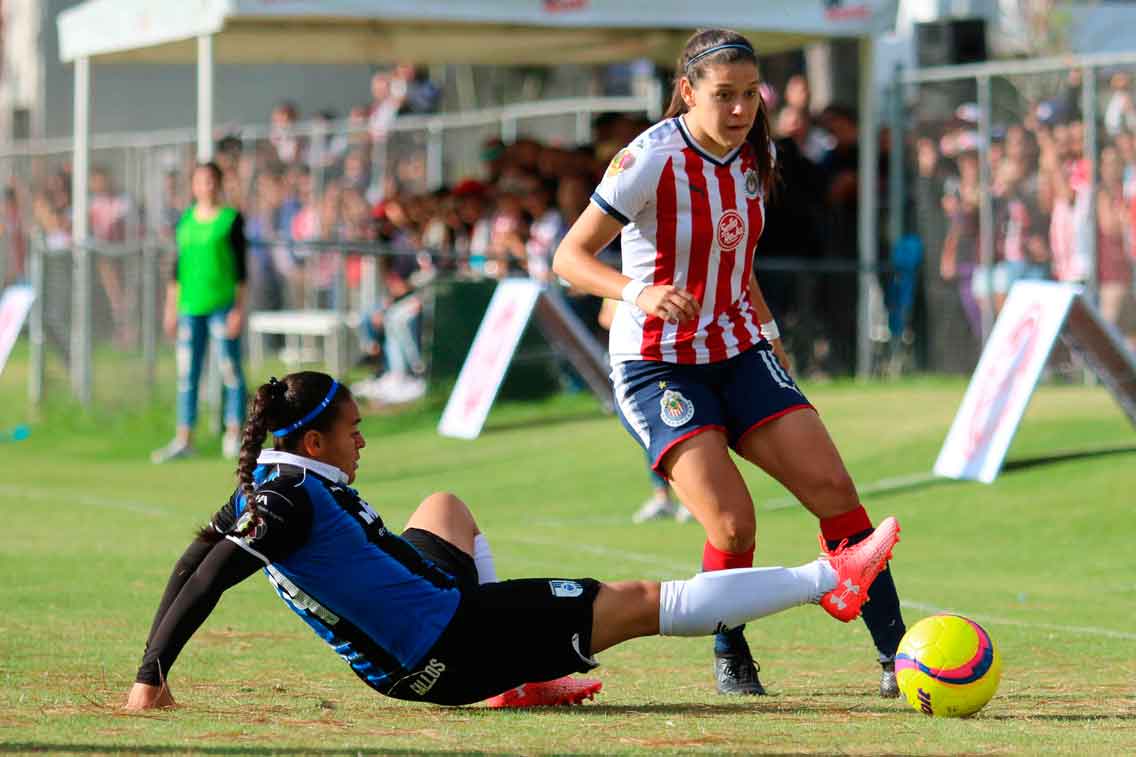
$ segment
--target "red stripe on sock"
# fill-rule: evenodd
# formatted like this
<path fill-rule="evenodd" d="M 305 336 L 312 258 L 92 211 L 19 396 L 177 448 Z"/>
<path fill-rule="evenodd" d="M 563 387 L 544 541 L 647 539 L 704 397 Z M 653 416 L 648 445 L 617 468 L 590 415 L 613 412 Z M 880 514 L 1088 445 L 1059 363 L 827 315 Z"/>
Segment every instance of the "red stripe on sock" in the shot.
<path fill-rule="evenodd" d="M 704 546 L 702 565 L 704 571 L 710 571 L 753 567 L 754 547 L 749 548 L 746 552 L 733 553 L 720 550 L 707 541 Z"/>
<path fill-rule="evenodd" d="M 825 540 L 832 541 L 839 541 L 866 530 L 873 529 L 872 522 L 862 505 L 852 510 L 833 517 L 820 519 L 820 525 L 822 534 Z"/>

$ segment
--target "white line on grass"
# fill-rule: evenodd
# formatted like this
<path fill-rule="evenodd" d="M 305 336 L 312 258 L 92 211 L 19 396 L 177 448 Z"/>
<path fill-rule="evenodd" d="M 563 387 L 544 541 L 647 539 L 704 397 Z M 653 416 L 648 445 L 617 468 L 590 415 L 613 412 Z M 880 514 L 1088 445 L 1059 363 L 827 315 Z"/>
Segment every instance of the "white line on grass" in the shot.
<path fill-rule="evenodd" d="M 920 485 L 941 478 L 935 474 L 930 472 L 920 472 L 911 474 L 881 479 L 873 483 L 857 487 L 858 494 L 869 496 Z M 801 506 L 797 498 L 793 496 L 787 496 L 767 500 L 759 506 L 761 510 L 777 510 Z"/>
<path fill-rule="evenodd" d="M 166 515 L 168 511 L 156 505 L 132 501 L 99 497 L 72 491 L 44 489 L 6 484 L 0 484 L 0 496 L 15 498 L 64 501 L 82 505 L 120 509 L 142 514 L 154 516 Z"/>
<path fill-rule="evenodd" d="M 1033 621 L 1012 619 L 979 614 L 961 613 L 974 620 L 995 625 L 1007 625 L 1059 632 L 1077 635 L 1100 636 L 1128 640 L 1136 640 L 1136 633 L 1122 631 L 1092 626 L 1070 626 L 1035 622 Z M 946 612 L 958 612 L 951 609 L 925 603 L 904 600 L 900 602 L 903 607 L 935 613 Z"/>
<path fill-rule="evenodd" d="M 675 561 L 653 555 L 597 545 L 501 535 L 494 540 L 544 547 L 559 547 L 653 567 L 650 578 L 669 579 L 689 574 L 696 569 L 689 563 Z M 60 490 L 50 490 L 0 483 L 0 496 L 42 500 L 63 500 L 82 505 L 116 508 L 152 516 L 163 516 L 169 514 L 167 510 L 151 504 L 99 497 Z M 1136 633 L 1091 626 L 1071 626 L 972 614 L 967 615 L 980 622 L 1025 627 L 1077 635 L 1099 636 L 1127 640 L 1136 640 Z M 948 611 L 947 608 L 917 601 L 903 600 L 903 607 L 932 613 Z M 527 559 L 523 561 L 530 564 L 535 564 Z M 914 480 L 915 477 L 901 477 Z"/>

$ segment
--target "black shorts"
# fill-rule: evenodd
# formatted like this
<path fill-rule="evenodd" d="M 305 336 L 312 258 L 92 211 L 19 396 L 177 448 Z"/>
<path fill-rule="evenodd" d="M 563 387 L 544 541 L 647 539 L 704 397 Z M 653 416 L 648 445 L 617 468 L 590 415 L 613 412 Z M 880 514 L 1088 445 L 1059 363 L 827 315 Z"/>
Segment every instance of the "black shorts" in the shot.
<path fill-rule="evenodd" d="M 593 579 L 524 579 L 477 585 L 475 564 L 467 553 L 429 532 L 412 529 L 403 535 L 423 554 L 458 579 L 463 593 L 459 607 L 443 634 L 415 669 L 384 693 L 395 698 L 446 705 L 462 705 L 478 702 L 525 683 L 550 680 L 576 672 L 585 672 L 598 665 L 591 657 L 591 633 L 594 601 L 601 584 Z"/>
<path fill-rule="evenodd" d="M 422 554 L 443 570 L 455 578 L 463 591 L 477 587 L 479 582 L 475 562 L 469 554 L 453 544 L 429 531 L 416 528 L 408 528 L 401 534 L 402 538 L 410 543 Z"/>

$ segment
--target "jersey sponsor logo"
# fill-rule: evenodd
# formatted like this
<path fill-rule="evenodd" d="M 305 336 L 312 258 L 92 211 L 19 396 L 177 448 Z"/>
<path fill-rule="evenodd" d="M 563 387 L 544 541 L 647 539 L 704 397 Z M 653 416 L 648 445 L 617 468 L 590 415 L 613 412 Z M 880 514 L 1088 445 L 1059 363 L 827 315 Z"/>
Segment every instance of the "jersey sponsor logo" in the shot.
<path fill-rule="evenodd" d="M 551 590 L 554 596 L 562 598 L 569 598 L 581 596 L 583 592 L 583 586 L 575 581 L 561 580 L 549 580 Z"/>
<path fill-rule="evenodd" d="M 341 619 L 337 615 L 324 607 L 297 586 L 273 565 L 267 565 L 265 570 L 271 583 L 276 587 L 281 596 L 298 610 L 307 610 L 329 626 L 335 626 Z"/>
<path fill-rule="evenodd" d="M 756 199 L 759 193 L 760 186 L 757 172 L 752 168 L 745 171 L 745 190 L 746 196 L 750 199 Z"/>
<path fill-rule="evenodd" d="M 431 690 L 440 678 L 446 669 L 444 662 L 431 658 L 428 663 L 411 683 L 409 688 L 419 696 L 423 696 Z"/>
<path fill-rule="evenodd" d="M 634 154 L 627 148 L 622 148 L 612 159 L 605 174 L 605 178 L 609 177 L 613 177 L 632 166 L 635 161 Z"/>
<path fill-rule="evenodd" d="M 745 223 L 740 213 L 733 209 L 728 209 L 720 216 L 717 227 L 717 239 L 719 247 L 722 251 L 732 251 L 738 247 L 745 235 Z"/>
<path fill-rule="evenodd" d="M 678 391 L 672 390 L 665 390 L 660 401 L 660 418 L 668 426 L 674 428 L 680 427 L 690 421 L 694 415 L 694 404 Z"/>
<path fill-rule="evenodd" d="M 364 499 L 359 498 L 358 500 L 360 507 L 359 517 L 369 526 L 379 520 L 379 516 Z"/>

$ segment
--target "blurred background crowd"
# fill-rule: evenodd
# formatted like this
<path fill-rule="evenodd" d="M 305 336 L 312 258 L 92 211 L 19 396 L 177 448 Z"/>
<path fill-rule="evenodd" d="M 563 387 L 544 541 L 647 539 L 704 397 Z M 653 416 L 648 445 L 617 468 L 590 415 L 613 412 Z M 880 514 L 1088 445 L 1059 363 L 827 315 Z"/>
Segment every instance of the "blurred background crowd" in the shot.
<path fill-rule="evenodd" d="M 381 300 L 360 327 L 365 353 L 378 354 L 384 312 L 439 276 L 471 278 L 526 276 L 554 284 L 549 262 L 562 235 L 585 207 L 610 158 L 651 123 L 643 112 L 605 113 L 590 118 L 590 141 L 568 136 L 535 138 L 522 132 L 507 141 L 493 134 L 479 140 L 476 168 L 445 183 L 430 176 L 424 131 L 395 131 L 399 119 L 436 113 L 441 90 L 422 70 L 404 64 L 373 74 L 369 101 L 346 113 L 304 113 L 284 99 L 271 110 L 266 139 L 219 132 L 215 159 L 222 171 L 225 201 L 244 213 L 249 247 L 250 304 L 253 311 L 333 306 L 338 261 L 345 253 L 348 293 L 357 292 L 367 271 L 349 244 L 381 244 L 390 254 L 377 271 Z M 933 371 L 971 371 L 985 333 L 1014 282 L 1030 278 L 1083 283 L 1095 274 L 1102 314 L 1132 340 L 1136 337 L 1132 268 L 1136 252 L 1136 109 L 1131 75 L 1121 69 L 1109 73 L 1094 115 L 1101 126 L 1095 196 L 1091 190 L 1092 159 L 1085 154 L 1080 71 L 1074 70 L 1050 92 L 994 118 L 988 155 L 994 248 L 986 261 L 981 252 L 982 173 L 977 105 L 962 100 L 944 117 L 919 117 L 904 134 L 906 243 L 921 263 L 897 290 L 897 273 L 887 262 L 901 241 L 881 242 L 880 282 L 886 292 L 893 339 L 913 343 L 913 366 Z M 816 111 L 806 77 L 794 73 L 763 84 L 762 95 L 777 143 L 781 182 L 770 204 L 756 262 L 764 292 L 780 321 L 798 371 L 811 379 L 853 371 L 856 337 L 859 117 L 854 108 L 837 103 Z M 115 243 L 152 234 L 167 242 L 188 202 L 190 154 L 165 160 L 158 190 L 140 198 L 122 190 L 123 178 L 96 161 L 90 178 L 90 234 L 99 243 Z M 26 278 L 29 240 L 34 236 L 50 249 L 69 245 L 71 185 L 66 162 L 12 176 L 4 190 L 3 229 L 7 282 Z M 136 336 L 136 299 L 124 264 L 101 258 L 97 273 L 118 341 L 127 346 Z M 881 217 L 886 217 L 891 133 L 884 128 L 880 141 Z M 618 239 L 605 259 L 618 266 Z M 1095 260 L 1086 240 L 1095 233 Z"/>

